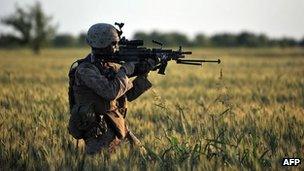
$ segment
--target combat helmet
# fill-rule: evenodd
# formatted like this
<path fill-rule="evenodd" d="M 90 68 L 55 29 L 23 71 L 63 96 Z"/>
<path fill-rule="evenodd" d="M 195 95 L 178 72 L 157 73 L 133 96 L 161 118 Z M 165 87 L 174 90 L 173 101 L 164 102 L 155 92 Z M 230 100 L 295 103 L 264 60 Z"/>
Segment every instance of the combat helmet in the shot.
<path fill-rule="evenodd" d="M 91 46 L 93 48 L 98 48 L 96 49 L 104 48 L 110 45 L 114 42 L 118 42 L 119 41 L 119 37 L 117 29 L 113 26 L 109 24 L 103 23 L 99 23 L 92 25 L 89 29 L 86 36 L 86 40 L 87 44 Z"/>

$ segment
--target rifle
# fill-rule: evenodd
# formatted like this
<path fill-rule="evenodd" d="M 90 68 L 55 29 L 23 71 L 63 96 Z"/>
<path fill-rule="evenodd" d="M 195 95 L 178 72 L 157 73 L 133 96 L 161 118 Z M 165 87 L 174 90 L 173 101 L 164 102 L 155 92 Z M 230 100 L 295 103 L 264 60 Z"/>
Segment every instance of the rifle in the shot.
<path fill-rule="evenodd" d="M 158 62 L 157 63 L 153 70 L 158 70 L 158 74 L 165 75 L 165 71 L 168 63 L 168 61 L 174 60 L 178 64 L 197 65 L 202 66 L 202 64 L 207 62 L 220 64 L 221 60 L 219 59 L 215 60 L 193 59 L 184 59 L 186 55 L 190 55 L 193 53 L 190 51 L 183 51 L 181 45 L 178 50 L 166 49 L 162 49 L 163 43 L 153 40 L 153 43 L 162 46 L 159 48 L 149 48 L 142 46 L 144 45 L 143 40 L 129 40 L 124 37 L 119 40 L 119 51 L 112 54 L 108 55 L 107 61 L 118 63 L 129 62 L 139 62 L 151 58 Z M 118 33 L 120 37 L 123 32 L 121 30 L 124 24 L 125 23 L 115 23 L 119 28 Z"/>

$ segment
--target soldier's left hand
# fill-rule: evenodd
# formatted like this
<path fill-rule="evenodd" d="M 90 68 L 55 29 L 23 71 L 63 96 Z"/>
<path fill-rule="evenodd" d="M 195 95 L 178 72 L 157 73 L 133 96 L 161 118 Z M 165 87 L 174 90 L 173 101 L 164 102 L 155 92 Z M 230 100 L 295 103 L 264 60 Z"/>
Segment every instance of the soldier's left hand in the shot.
<path fill-rule="evenodd" d="M 147 75 L 150 71 L 154 69 L 157 63 L 157 61 L 153 59 L 149 58 L 149 59 L 142 61 L 135 65 L 135 69 L 134 74 L 138 76 Z"/>
<path fill-rule="evenodd" d="M 148 64 L 150 68 L 148 69 L 150 70 L 154 69 L 155 65 L 156 67 L 157 61 L 154 59 L 150 58 L 149 57 L 147 61 L 146 61 Z"/>
<path fill-rule="evenodd" d="M 121 67 L 126 74 L 126 75 L 130 76 L 130 75 L 134 74 L 136 68 L 136 64 L 138 63 L 135 62 L 128 62 L 124 63 Z"/>

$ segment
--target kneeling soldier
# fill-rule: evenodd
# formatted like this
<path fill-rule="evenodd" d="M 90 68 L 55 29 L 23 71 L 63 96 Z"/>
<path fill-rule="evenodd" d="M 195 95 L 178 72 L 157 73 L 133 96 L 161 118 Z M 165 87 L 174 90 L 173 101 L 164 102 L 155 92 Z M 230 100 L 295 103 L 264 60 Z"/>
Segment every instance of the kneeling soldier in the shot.
<path fill-rule="evenodd" d="M 110 54 L 118 51 L 119 33 L 113 25 L 101 23 L 91 26 L 87 33 L 86 40 L 91 47 L 91 53 L 85 58 L 77 61 L 72 64 L 69 74 L 70 82 L 69 93 L 69 97 L 71 116 L 69 122 L 69 132 L 77 139 L 84 139 L 86 146 L 86 152 L 89 154 L 94 154 L 100 151 L 101 149 L 106 148 L 111 152 L 124 139 L 129 139 L 132 145 L 140 145 L 140 141 L 136 138 L 128 128 L 125 121 L 126 111 L 127 113 L 126 100 L 131 101 L 138 97 L 152 86 L 148 79 L 146 74 L 138 76 L 131 82 L 129 78 L 137 67 L 146 67 L 147 74 L 155 63 L 155 61 L 147 61 L 143 65 L 131 62 L 125 63 L 121 66 L 105 61 L 105 54 Z"/>

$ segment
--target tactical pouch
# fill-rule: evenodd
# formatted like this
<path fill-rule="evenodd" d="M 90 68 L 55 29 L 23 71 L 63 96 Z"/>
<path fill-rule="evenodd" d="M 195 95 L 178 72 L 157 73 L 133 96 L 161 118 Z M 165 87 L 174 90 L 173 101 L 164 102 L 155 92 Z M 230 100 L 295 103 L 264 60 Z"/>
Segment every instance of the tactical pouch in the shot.
<path fill-rule="evenodd" d="M 69 132 L 74 138 L 79 139 L 91 137 L 96 137 L 100 135 L 106 131 L 106 125 L 104 125 L 104 122 L 101 117 L 97 117 L 97 116 L 94 111 L 94 106 L 95 105 L 92 104 L 88 105 L 74 105 L 71 111 L 71 114 L 69 122 Z"/>
<path fill-rule="evenodd" d="M 80 130 L 79 127 L 80 122 L 81 124 L 81 118 L 78 113 L 80 106 L 78 105 L 74 105 L 71 110 L 71 115 L 69 119 L 69 123 L 68 128 L 69 133 L 76 139 L 82 139 L 84 135 L 84 130 Z"/>

